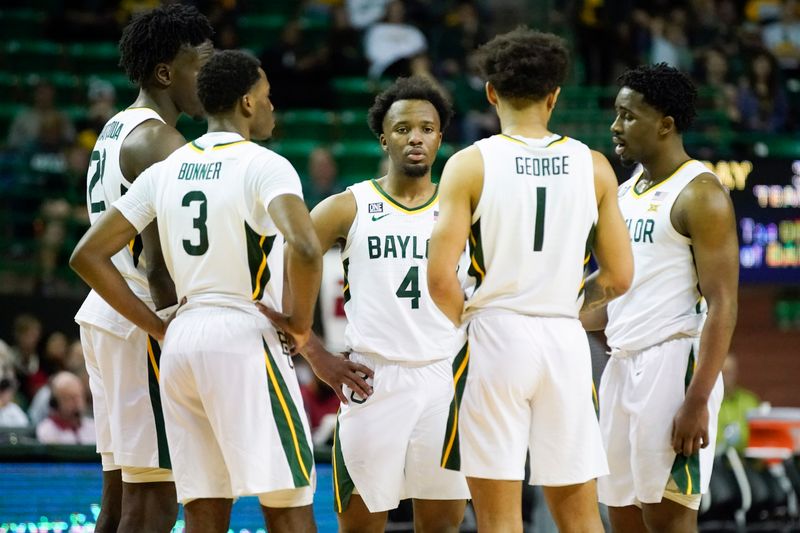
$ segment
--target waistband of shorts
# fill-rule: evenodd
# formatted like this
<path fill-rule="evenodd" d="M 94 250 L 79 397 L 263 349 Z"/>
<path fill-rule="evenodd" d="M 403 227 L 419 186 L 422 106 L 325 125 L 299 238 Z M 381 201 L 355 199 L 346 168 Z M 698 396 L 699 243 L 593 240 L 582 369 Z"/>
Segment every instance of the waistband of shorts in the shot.
<path fill-rule="evenodd" d="M 700 336 L 692 336 L 680 333 L 678 333 L 665 339 L 661 342 L 638 349 L 633 349 L 611 348 L 607 353 L 612 357 L 622 359 L 629 358 L 636 355 L 653 348 L 658 347 L 671 342 L 688 339 L 693 340 L 698 340 Z"/>
<path fill-rule="evenodd" d="M 411 368 L 418 368 L 438 364 L 444 361 L 448 361 L 452 358 L 443 358 L 431 360 L 412 361 L 406 360 L 394 360 L 386 358 L 376 353 L 357 352 L 351 351 L 349 355 L 354 355 L 371 361 L 381 365 L 397 366 Z"/>
<path fill-rule="evenodd" d="M 531 315 L 500 308 L 482 308 L 468 313 L 464 317 L 464 323 L 467 323 L 472 320 L 478 318 L 510 316 L 532 319 L 561 320 L 579 322 L 579 318 L 575 317 L 559 315 Z"/>

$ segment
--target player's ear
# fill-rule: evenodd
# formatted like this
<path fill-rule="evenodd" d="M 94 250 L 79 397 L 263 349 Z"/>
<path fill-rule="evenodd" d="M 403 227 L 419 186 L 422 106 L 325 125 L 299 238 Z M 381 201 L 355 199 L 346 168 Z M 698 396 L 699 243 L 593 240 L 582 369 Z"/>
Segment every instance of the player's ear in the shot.
<path fill-rule="evenodd" d="M 253 98 L 249 93 L 245 93 L 240 99 L 240 104 L 242 112 L 245 117 L 250 117 L 253 113 L 253 108 L 254 102 Z"/>
<path fill-rule="evenodd" d="M 382 149 L 385 152 L 389 151 L 388 150 L 388 145 L 384 134 L 382 132 L 379 137 L 379 141 Z"/>
<path fill-rule="evenodd" d="M 675 122 L 673 117 L 669 116 L 664 116 L 661 120 L 659 126 L 659 135 L 666 135 L 675 129 Z"/>
<path fill-rule="evenodd" d="M 155 67 L 153 71 L 153 78 L 155 83 L 163 87 L 167 87 L 171 85 L 172 78 L 170 65 L 166 63 L 158 63 Z"/>

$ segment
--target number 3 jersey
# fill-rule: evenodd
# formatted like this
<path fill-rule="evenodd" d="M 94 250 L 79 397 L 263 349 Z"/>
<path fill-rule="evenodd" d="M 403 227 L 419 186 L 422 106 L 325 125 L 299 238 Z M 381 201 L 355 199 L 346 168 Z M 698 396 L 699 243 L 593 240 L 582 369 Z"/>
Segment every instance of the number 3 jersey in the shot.
<path fill-rule="evenodd" d="M 555 135 L 537 139 L 497 135 L 476 142 L 483 159 L 483 187 L 480 198 L 473 214 L 470 235 L 470 275 L 475 281 L 475 290 L 465 305 L 465 318 L 491 311 L 508 312 L 531 316 L 577 318 L 582 301 L 585 265 L 588 259 L 598 214 L 591 152 L 587 146 L 576 140 Z"/>
<path fill-rule="evenodd" d="M 423 205 L 413 208 L 406 207 L 390 197 L 374 179 L 355 184 L 348 188 L 355 198 L 357 211 L 341 254 L 345 274 L 344 287 L 344 308 L 348 321 L 345 333 L 346 346 L 351 351 L 377 355 L 387 360 L 409 362 L 429 362 L 454 356 L 463 343 L 459 330 L 442 314 L 429 295 L 427 284 L 428 243 L 438 214 L 438 191 Z"/>
<path fill-rule="evenodd" d="M 92 152 L 87 177 L 87 204 L 90 222 L 94 224 L 110 207 L 112 203 L 122 196 L 132 185 L 123 175 L 120 164 L 120 152 L 125 139 L 137 127 L 148 120 L 156 120 L 163 123 L 163 119 L 152 109 L 140 107 L 126 109 L 118 113 L 108 121 L 99 135 Z M 141 240 L 138 236 L 122 250 L 112 257 L 112 262 L 135 294 L 148 303 L 152 303 L 147 278 Z M 75 317 L 78 324 L 95 325 L 125 338 L 133 331 L 134 326 L 112 308 L 92 290 Z"/>
<path fill-rule="evenodd" d="M 207 134 L 177 150 L 166 159 L 143 172 L 125 196 L 113 204 L 139 232 L 157 216 L 162 253 L 175 284 L 178 298 L 188 297 L 187 308 L 197 305 L 235 307 L 256 313 L 252 301 L 260 301 L 280 311 L 283 279 L 283 240 L 267 210 L 271 201 L 279 195 L 292 194 L 302 198 L 300 180 L 295 170 L 286 159 L 234 133 L 215 132 Z"/>

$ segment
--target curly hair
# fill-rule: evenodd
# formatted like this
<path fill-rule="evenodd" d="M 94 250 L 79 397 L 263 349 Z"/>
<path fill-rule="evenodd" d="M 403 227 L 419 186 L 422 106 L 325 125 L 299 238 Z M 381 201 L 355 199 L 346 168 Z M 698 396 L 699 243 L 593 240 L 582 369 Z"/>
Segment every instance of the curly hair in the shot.
<path fill-rule="evenodd" d="M 660 63 L 653 65 L 642 65 L 624 72 L 618 79 L 619 86 L 629 88 L 641 94 L 645 102 L 665 115 L 674 119 L 676 129 L 680 134 L 691 126 L 696 115 L 696 108 L 697 90 L 687 75 L 665 63 Z"/>
<path fill-rule="evenodd" d="M 230 110 L 234 107 L 239 98 L 245 95 L 259 80 L 260 61 L 249 53 L 238 50 L 226 50 L 215 53 L 201 69 L 198 75 L 197 84 L 198 96 L 207 113 L 214 114 Z"/>
<path fill-rule="evenodd" d="M 119 44 L 120 57 L 119 64 L 125 71 L 131 81 L 140 86 L 151 76 L 156 65 L 173 61 L 182 46 L 198 46 L 213 36 L 213 30 L 208 19 L 193 6 L 177 4 L 170 4 L 149 11 L 135 17 L 124 29 Z"/>
<path fill-rule="evenodd" d="M 394 102 L 401 100 L 422 100 L 430 102 L 439 114 L 441 132 L 445 130 L 453 115 L 452 105 L 448 98 L 430 81 L 423 77 L 417 76 L 399 78 L 388 88 L 378 95 L 368 112 L 367 120 L 370 128 L 377 137 L 383 133 L 383 121 L 389 109 Z"/>
<path fill-rule="evenodd" d="M 512 100 L 539 101 L 551 93 L 565 81 L 570 63 L 569 54 L 565 41 L 556 35 L 537 31 L 521 26 L 516 29 L 496 37 L 479 47 L 476 53 L 477 64 L 484 79 L 488 81 L 502 98 Z"/>

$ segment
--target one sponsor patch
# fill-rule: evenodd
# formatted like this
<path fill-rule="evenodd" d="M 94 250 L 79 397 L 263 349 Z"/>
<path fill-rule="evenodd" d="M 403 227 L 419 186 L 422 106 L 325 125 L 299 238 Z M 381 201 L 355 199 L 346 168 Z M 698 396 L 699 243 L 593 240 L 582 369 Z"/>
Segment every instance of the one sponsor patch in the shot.
<path fill-rule="evenodd" d="M 377 202 L 373 203 L 369 203 L 368 206 L 368 213 L 372 214 L 377 213 L 383 213 L 383 202 Z"/>

